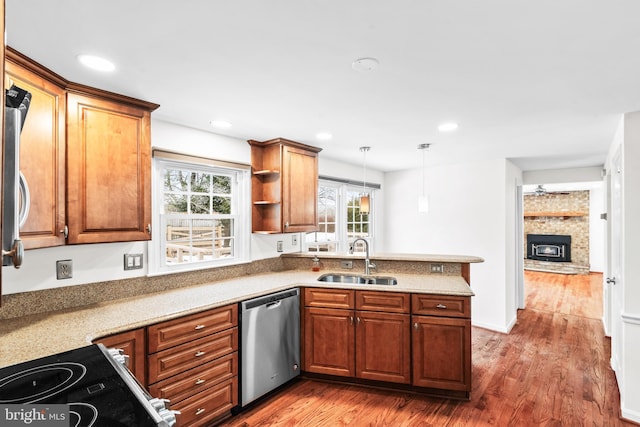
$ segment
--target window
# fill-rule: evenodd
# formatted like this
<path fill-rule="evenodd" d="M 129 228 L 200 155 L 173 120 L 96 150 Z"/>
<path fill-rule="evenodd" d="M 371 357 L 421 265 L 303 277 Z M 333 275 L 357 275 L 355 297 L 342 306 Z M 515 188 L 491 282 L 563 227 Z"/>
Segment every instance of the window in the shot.
<path fill-rule="evenodd" d="M 305 241 L 308 252 L 348 252 L 352 241 L 358 238 L 363 238 L 372 243 L 373 235 L 373 213 L 360 215 L 360 197 L 363 191 L 362 186 L 325 180 L 320 180 L 318 187 L 318 217 L 319 231 L 307 233 Z M 371 210 L 373 211 L 375 189 L 367 188 L 371 198 Z M 360 243 L 354 248 L 355 252 L 364 251 L 364 244 Z"/>
<path fill-rule="evenodd" d="M 248 166 L 225 163 L 158 152 L 154 153 L 156 209 L 154 233 L 155 249 L 156 271 L 186 270 L 232 264 L 248 261 L 249 234 L 248 187 Z"/>

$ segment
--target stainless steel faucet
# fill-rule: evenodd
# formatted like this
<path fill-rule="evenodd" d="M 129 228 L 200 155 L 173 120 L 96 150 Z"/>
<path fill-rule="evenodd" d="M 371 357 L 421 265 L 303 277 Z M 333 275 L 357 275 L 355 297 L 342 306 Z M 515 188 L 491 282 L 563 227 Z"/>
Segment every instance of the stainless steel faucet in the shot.
<path fill-rule="evenodd" d="M 370 262 L 369 244 L 368 241 L 363 238 L 357 238 L 351 243 L 349 251 L 350 254 L 353 254 L 354 248 L 356 242 L 360 241 L 364 242 L 366 254 L 365 257 L 364 275 L 370 275 L 370 269 L 372 268 L 376 268 L 375 264 Z"/>

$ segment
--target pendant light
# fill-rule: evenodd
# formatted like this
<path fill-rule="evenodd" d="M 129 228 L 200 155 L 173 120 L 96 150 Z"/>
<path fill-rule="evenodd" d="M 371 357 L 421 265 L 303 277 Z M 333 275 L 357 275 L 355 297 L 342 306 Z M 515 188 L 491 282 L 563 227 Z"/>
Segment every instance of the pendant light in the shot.
<path fill-rule="evenodd" d="M 422 192 L 418 200 L 418 213 L 428 213 L 429 209 L 429 202 L 428 197 L 425 191 L 425 168 L 426 170 L 425 161 L 425 153 L 429 148 L 431 144 L 419 144 L 417 148 L 422 151 Z"/>
<path fill-rule="evenodd" d="M 366 153 L 372 148 L 368 146 L 362 146 L 359 151 L 363 152 L 363 192 L 360 198 L 359 205 L 360 210 L 359 211 L 360 215 L 366 215 L 370 213 L 370 199 L 366 189 Z"/>

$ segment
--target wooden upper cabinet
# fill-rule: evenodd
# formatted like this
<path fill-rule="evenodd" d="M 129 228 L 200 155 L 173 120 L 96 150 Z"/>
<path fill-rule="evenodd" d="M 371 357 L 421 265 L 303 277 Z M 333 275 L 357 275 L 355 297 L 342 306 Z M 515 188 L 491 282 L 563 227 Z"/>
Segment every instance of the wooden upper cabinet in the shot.
<path fill-rule="evenodd" d="M 67 159 L 67 209 L 69 233 L 68 243 L 88 243 L 145 240 L 151 239 L 148 227 L 151 221 L 150 175 L 151 171 L 150 110 L 92 96 L 69 92 L 67 96 Z"/>
<path fill-rule="evenodd" d="M 121 241 L 150 240 L 148 228 L 151 221 L 151 162 L 150 113 L 159 105 L 71 82 L 11 48 L 7 46 L 4 85 L 15 84 L 32 93 L 31 104 L 21 136 L 20 169 L 25 178 L 30 194 L 29 216 L 19 232 L 25 249 L 29 249 L 80 243 L 99 243 Z"/>
<path fill-rule="evenodd" d="M 252 229 L 254 233 L 308 232 L 317 230 L 317 202 L 318 156 L 321 149 L 281 138 L 266 141 L 247 141 L 251 146 L 252 180 Z"/>
<path fill-rule="evenodd" d="M 32 96 L 30 107 L 21 135 L 20 148 L 20 169 L 25 179 L 30 196 L 30 205 L 26 221 L 20 228 L 20 236 L 26 249 L 65 245 L 65 238 L 62 231 L 65 225 L 65 89 L 59 84 L 60 78 L 44 68 L 40 68 L 9 48 L 6 58 L 5 86 L 9 88 L 13 84 L 30 92 Z"/>

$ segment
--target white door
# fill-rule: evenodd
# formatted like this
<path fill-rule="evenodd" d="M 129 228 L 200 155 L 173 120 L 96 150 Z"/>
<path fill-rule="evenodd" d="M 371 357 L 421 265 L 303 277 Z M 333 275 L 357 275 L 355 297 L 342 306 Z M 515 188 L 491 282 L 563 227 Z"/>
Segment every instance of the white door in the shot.
<path fill-rule="evenodd" d="M 611 298 L 610 310 L 611 322 L 611 363 L 612 367 L 616 373 L 619 382 L 623 378 L 621 361 L 622 349 L 622 310 L 623 288 L 622 265 L 622 173 L 621 152 L 620 148 L 613 159 L 611 175 L 611 202 L 610 209 L 611 232 L 609 242 L 609 246 L 611 253 L 611 262 L 607 284 Z M 622 383 L 618 385 L 622 388 Z"/>

